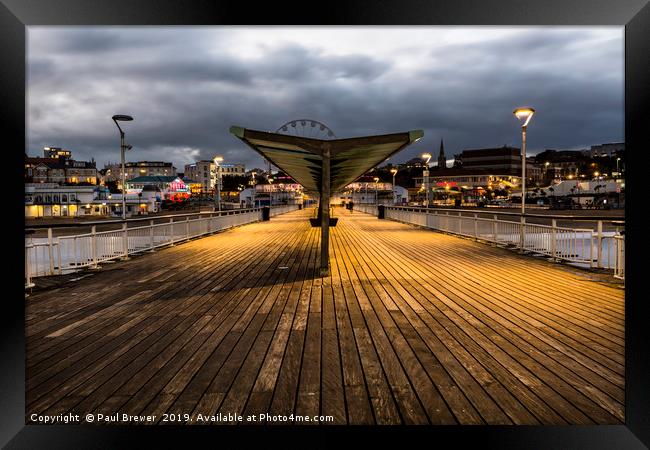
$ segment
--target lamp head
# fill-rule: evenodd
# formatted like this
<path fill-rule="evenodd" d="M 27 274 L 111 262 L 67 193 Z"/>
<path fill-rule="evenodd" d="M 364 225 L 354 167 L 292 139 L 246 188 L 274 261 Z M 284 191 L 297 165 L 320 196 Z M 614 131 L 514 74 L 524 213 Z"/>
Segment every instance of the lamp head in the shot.
<path fill-rule="evenodd" d="M 427 164 L 428 164 L 430 159 L 431 159 L 432 155 L 429 153 L 424 153 L 421 155 L 422 159 L 425 159 Z"/>
<path fill-rule="evenodd" d="M 519 120 L 523 122 L 523 127 L 526 127 L 530 121 L 535 112 L 536 111 L 532 108 L 528 107 L 521 107 L 514 110 L 513 113 L 517 118 Z"/>
<path fill-rule="evenodd" d="M 214 163 L 218 163 L 223 162 L 224 158 L 221 156 L 216 156 L 212 159 L 216 162 Z"/>
<path fill-rule="evenodd" d="M 134 120 L 132 116 L 128 115 L 113 115 L 112 118 L 115 121 L 132 121 Z"/>
<path fill-rule="evenodd" d="M 390 172 L 394 175 L 399 171 L 395 168 L 391 169 Z"/>

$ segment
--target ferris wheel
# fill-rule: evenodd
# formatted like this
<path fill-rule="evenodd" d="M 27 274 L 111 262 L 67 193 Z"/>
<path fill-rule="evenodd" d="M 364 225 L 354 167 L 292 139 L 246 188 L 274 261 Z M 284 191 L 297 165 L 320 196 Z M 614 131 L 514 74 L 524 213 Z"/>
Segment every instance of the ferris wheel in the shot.
<path fill-rule="evenodd" d="M 326 125 L 318 121 L 310 119 L 298 119 L 290 121 L 279 127 L 276 133 L 308 138 L 325 140 L 332 139 L 336 139 L 334 132 Z"/>

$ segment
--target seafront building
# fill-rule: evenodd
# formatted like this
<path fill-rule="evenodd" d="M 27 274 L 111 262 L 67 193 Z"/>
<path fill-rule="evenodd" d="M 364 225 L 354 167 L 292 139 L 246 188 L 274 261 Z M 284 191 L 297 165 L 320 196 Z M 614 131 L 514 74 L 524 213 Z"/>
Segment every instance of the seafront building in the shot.
<path fill-rule="evenodd" d="M 122 206 L 122 194 L 111 194 L 107 188 L 100 186 L 63 186 L 53 183 L 31 183 L 25 185 L 25 218 L 103 216 L 120 215 Z M 157 212 L 160 204 L 160 194 L 154 189 L 140 189 L 127 192 L 125 199 L 127 216 Z"/>

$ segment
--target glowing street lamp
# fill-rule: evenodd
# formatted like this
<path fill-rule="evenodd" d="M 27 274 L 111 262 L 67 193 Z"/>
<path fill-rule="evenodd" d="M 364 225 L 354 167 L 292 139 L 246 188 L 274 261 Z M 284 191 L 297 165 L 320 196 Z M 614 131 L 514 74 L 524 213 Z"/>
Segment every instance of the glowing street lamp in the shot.
<path fill-rule="evenodd" d="M 423 182 L 425 189 L 425 207 L 429 207 L 429 162 L 432 156 L 430 153 L 424 153 L 420 156 L 425 160 L 425 168 L 423 172 Z"/>
<path fill-rule="evenodd" d="M 122 199 L 122 219 L 125 220 L 126 218 L 126 205 L 125 198 L 126 194 L 125 179 L 125 150 L 133 147 L 125 144 L 125 136 L 124 132 L 119 125 L 117 121 L 134 121 L 133 117 L 129 115 L 113 115 L 112 118 L 119 130 L 120 134 L 121 168 Z"/>
<path fill-rule="evenodd" d="M 526 182 L 526 133 L 527 127 L 535 112 L 534 108 L 526 107 L 522 107 L 514 110 L 513 113 L 520 122 L 522 122 L 522 147 L 521 151 L 522 163 L 522 173 L 521 184 L 522 188 L 521 195 L 521 215 L 520 238 L 520 250 L 524 251 L 525 235 L 525 204 Z"/>
<path fill-rule="evenodd" d="M 213 159 L 215 166 L 215 202 L 217 211 L 221 212 L 221 185 L 222 181 L 221 176 L 221 168 L 220 163 L 223 162 L 224 158 L 220 156 L 215 156 Z"/>
<path fill-rule="evenodd" d="M 392 175 L 392 179 L 393 183 L 392 182 L 393 196 L 393 204 L 396 204 L 396 195 L 395 180 L 396 174 L 398 171 L 398 169 L 396 168 L 392 168 L 390 171 Z"/>

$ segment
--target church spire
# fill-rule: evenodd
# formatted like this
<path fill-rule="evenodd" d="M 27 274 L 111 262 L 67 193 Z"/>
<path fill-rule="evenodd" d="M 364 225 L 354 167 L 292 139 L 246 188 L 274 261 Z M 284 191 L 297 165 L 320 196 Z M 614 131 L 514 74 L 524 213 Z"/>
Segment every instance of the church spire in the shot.
<path fill-rule="evenodd" d="M 441 169 L 446 169 L 446 158 L 444 152 L 444 146 L 442 138 L 441 140 L 439 153 L 438 162 L 438 168 Z"/>

